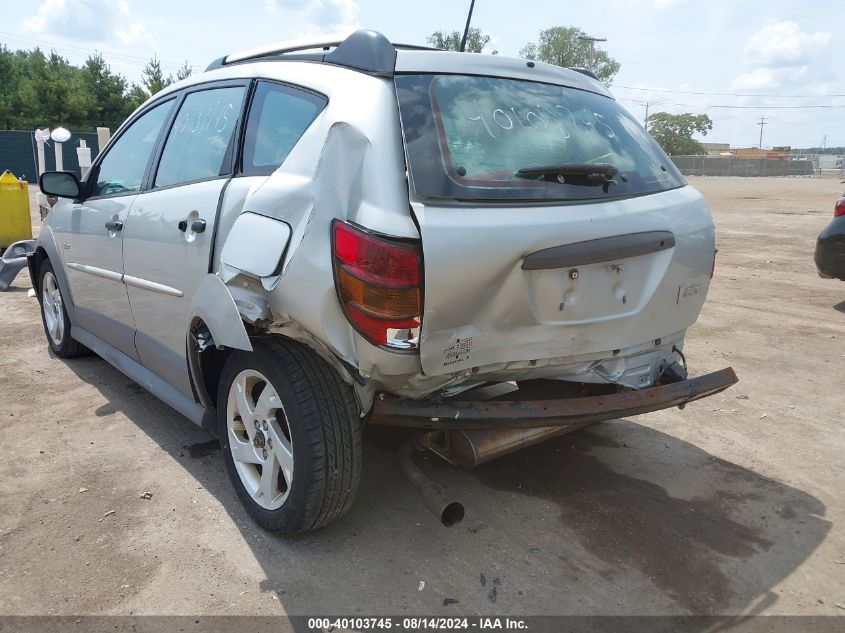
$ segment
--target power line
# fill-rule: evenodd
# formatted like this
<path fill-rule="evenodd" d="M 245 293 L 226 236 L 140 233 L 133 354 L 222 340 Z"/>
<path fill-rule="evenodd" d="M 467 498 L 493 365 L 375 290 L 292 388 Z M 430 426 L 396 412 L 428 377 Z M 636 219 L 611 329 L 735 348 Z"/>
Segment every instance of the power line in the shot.
<path fill-rule="evenodd" d="M 716 104 L 697 104 L 681 103 L 659 102 L 648 101 L 633 99 L 619 98 L 616 100 L 644 105 L 648 103 L 655 105 L 685 107 L 703 109 L 762 109 L 766 110 L 775 109 L 838 109 L 845 108 L 845 104 L 817 104 L 795 105 L 738 105 Z"/>
<path fill-rule="evenodd" d="M 760 126 L 759 146 L 758 144 L 758 149 L 762 149 L 763 131 L 764 126 L 767 125 L 766 119 L 765 116 L 761 116 L 760 121 L 760 122 L 756 124 Z"/>
<path fill-rule="evenodd" d="M 591 72 L 595 70 L 595 42 L 606 42 L 608 38 L 600 38 L 586 35 L 582 35 L 577 37 L 579 40 L 589 42 L 590 48 L 589 63 Z"/>
<path fill-rule="evenodd" d="M 80 47 L 69 44 L 56 45 L 52 43 L 11 33 L 0 31 L 0 37 L 18 46 L 45 48 L 70 55 L 89 56 L 94 52 L 98 52 L 117 62 L 132 66 L 145 67 L 149 60 L 142 57 L 130 55 L 107 49 L 93 49 Z M 170 61 L 158 59 L 163 68 L 181 68 L 182 64 Z M 200 67 L 191 65 L 192 70 Z"/>
<path fill-rule="evenodd" d="M 656 59 L 625 60 L 625 68 L 629 67 L 633 65 L 650 64 L 658 64 L 665 65 L 669 63 L 675 64 L 679 63 L 690 62 L 710 63 L 711 59 L 723 57 L 736 57 L 742 54 L 742 51 L 727 51 L 720 53 L 708 53 L 706 57 L 701 56 L 693 57 L 672 57 L 670 60 L 664 57 Z"/>
<path fill-rule="evenodd" d="M 707 92 L 687 91 L 652 88 L 635 87 L 620 85 L 614 85 L 613 88 L 621 88 L 631 90 L 675 94 L 710 96 L 756 97 L 777 98 L 829 98 L 836 97 L 838 98 L 845 97 L 845 94 L 829 94 L 821 95 L 817 94 L 813 95 L 786 95 L 754 93 Z"/>

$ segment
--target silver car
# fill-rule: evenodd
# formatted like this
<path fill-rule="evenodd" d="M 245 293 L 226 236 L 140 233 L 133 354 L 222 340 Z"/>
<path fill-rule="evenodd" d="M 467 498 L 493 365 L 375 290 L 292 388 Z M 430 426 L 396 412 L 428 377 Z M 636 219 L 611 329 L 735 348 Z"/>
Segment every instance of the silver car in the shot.
<path fill-rule="evenodd" d="M 218 434 L 231 480 L 248 513 L 266 529 L 292 535 L 325 526 L 348 510 L 356 493 L 363 460 L 361 434 L 364 423 L 417 428 L 400 464 L 444 523 L 459 521 L 464 510 L 424 477 L 411 460 L 412 447 L 429 449 L 455 464 L 470 466 L 594 422 L 671 407 L 721 391 L 737 381 L 732 369 L 688 378 L 682 342 L 705 302 L 715 259 L 713 223 L 707 205 L 645 131 L 588 71 L 495 56 L 455 53 L 394 44 L 373 31 L 358 31 L 346 37 L 301 40 L 225 56 L 197 75 L 156 94 L 123 124 L 81 181 L 71 172 L 46 172 L 39 181 L 44 194 L 61 198 L 47 216 L 28 266 L 38 292 L 48 344 L 59 358 L 95 352 L 189 419 Z"/>

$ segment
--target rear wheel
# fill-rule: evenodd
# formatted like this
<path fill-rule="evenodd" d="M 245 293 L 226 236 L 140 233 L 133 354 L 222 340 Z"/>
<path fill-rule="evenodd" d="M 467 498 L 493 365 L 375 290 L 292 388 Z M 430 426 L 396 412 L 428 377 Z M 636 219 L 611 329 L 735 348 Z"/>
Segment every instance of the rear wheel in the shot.
<path fill-rule="evenodd" d="M 218 427 L 223 452 L 230 478 L 242 503 L 252 518 L 265 529 L 284 534 L 297 534 L 320 528 L 341 517 L 351 506 L 360 479 L 362 456 L 360 418 L 352 390 L 325 361 L 301 344 L 285 339 L 254 340 L 254 352 L 235 351 L 228 358 L 222 372 L 218 393 Z"/>
<path fill-rule="evenodd" d="M 90 350 L 71 338 L 70 331 L 71 324 L 64 303 L 60 288 L 58 284 L 55 272 L 49 260 L 45 260 L 41 265 L 39 283 L 42 320 L 49 347 L 58 356 L 64 358 L 70 358 L 90 354 Z"/>

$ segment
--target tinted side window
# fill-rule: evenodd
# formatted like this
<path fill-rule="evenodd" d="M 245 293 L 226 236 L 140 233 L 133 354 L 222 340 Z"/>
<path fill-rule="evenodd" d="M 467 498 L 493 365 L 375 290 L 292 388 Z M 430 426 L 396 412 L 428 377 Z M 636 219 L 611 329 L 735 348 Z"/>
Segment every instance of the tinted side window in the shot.
<path fill-rule="evenodd" d="M 91 189 L 90 196 L 104 196 L 139 191 L 152 152 L 162 127 L 174 106 L 175 100 L 170 100 L 153 108 L 134 121 L 131 125 L 115 142 L 103 159 L 98 168 L 96 180 Z"/>
<path fill-rule="evenodd" d="M 247 123 L 243 155 L 243 174 L 268 174 L 280 167 L 299 139 L 326 105 L 326 98 L 306 91 L 278 84 L 260 82 L 256 89 Z"/>
<path fill-rule="evenodd" d="M 234 150 L 235 134 L 246 87 L 238 87 L 216 88 L 188 94 L 181 106 L 165 144 L 154 183 L 157 187 L 182 183 L 225 174 L 230 171 L 231 160 Z"/>

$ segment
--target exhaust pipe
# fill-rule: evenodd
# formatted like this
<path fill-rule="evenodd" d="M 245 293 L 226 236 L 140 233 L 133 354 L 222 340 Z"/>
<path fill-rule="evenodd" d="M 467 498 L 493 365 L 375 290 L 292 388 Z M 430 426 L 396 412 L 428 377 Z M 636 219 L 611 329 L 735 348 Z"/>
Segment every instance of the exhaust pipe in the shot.
<path fill-rule="evenodd" d="M 586 423 L 561 427 L 544 427 L 520 429 L 474 430 L 449 430 L 446 445 L 452 461 L 464 467 L 472 468 L 496 458 L 545 441 L 591 424 L 591 421 Z"/>
<path fill-rule="evenodd" d="M 402 445 L 398 454 L 401 468 L 406 477 L 422 498 L 425 505 L 441 522 L 445 527 L 451 527 L 461 522 L 464 517 L 464 507 L 460 502 L 449 499 L 446 495 L 443 487 L 428 478 L 412 460 L 414 448 L 410 442 Z"/>

